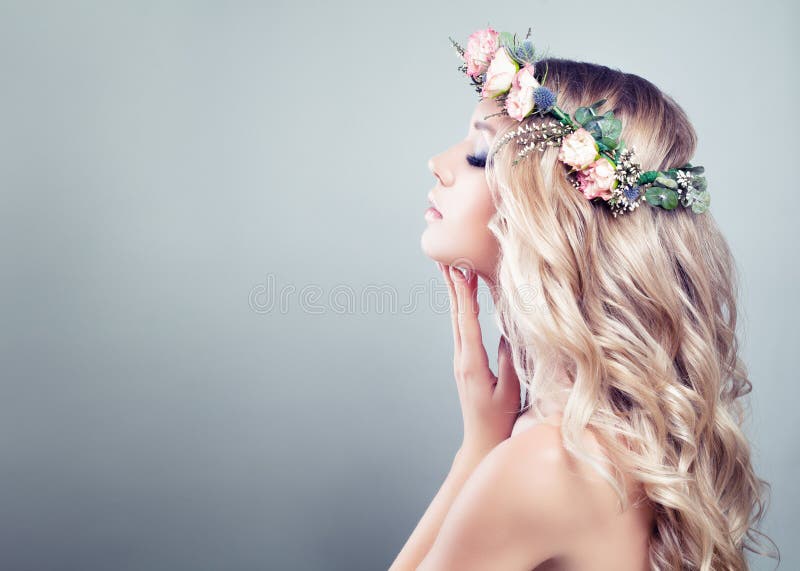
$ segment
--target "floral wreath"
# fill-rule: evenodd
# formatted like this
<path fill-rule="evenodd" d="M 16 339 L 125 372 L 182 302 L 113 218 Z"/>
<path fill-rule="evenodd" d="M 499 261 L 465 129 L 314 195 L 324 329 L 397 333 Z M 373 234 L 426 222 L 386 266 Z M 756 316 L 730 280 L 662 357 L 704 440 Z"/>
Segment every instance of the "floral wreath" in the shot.
<path fill-rule="evenodd" d="M 587 107 L 579 107 L 571 117 L 556 105 L 556 95 L 534 78 L 535 64 L 543 58 L 536 51 L 530 38 L 531 28 L 523 40 L 518 42 L 515 35 L 488 27 L 469 35 L 466 50 L 450 37 L 451 43 L 464 63 L 457 68 L 466 74 L 482 98 L 493 98 L 499 102 L 504 111 L 489 116 L 506 115 L 520 121 L 534 115 L 554 117 L 557 121 L 522 125 L 500 137 L 498 147 L 515 138 L 522 147 L 513 163 L 514 166 L 533 149 L 543 150 L 549 146 L 560 146 L 558 160 L 571 167 L 566 178 L 590 200 L 599 199 L 609 206 L 614 216 L 634 210 L 642 201 L 667 210 L 674 210 L 679 204 L 695 213 L 704 213 L 710 205 L 710 199 L 703 167 L 688 164 L 663 171 L 642 171 L 640 164 L 634 160 L 635 148 L 627 149 L 620 139 L 622 124 L 610 110 L 600 116 L 597 111 L 607 100 L 602 99 Z M 547 80 L 546 68 L 542 84 Z"/>

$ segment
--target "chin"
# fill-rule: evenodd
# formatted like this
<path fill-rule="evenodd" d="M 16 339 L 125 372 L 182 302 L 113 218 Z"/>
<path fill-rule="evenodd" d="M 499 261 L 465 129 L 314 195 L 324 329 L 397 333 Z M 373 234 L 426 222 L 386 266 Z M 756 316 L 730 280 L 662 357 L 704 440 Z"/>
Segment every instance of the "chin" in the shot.
<path fill-rule="evenodd" d="M 453 259 L 459 257 L 454 255 L 447 246 L 447 240 L 442 239 L 443 237 L 433 228 L 429 226 L 423 232 L 420 238 L 420 246 L 424 254 L 432 260 L 448 264 Z"/>
<path fill-rule="evenodd" d="M 434 243 L 435 241 L 431 235 L 430 228 L 426 228 L 423 232 L 420 239 L 420 245 L 423 252 L 427 257 L 435 261 L 439 261 L 439 257 L 437 254 L 437 250 Z"/>
<path fill-rule="evenodd" d="M 432 260 L 448 265 L 454 265 L 464 268 L 471 268 L 479 270 L 490 267 L 497 261 L 499 252 L 494 238 L 479 242 L 453 239 L 451 234 L 445 231 L 445 227 L 433 224 L 426 227 L 420 236 L 420 246 L 423 253 Z"/>

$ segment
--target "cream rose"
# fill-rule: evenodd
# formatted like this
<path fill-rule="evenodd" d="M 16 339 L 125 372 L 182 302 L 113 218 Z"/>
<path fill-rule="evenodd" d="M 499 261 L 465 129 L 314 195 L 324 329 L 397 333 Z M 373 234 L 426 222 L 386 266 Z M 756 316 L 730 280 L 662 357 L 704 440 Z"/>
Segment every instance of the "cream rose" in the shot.
<path fill-rule="evenodd" d="M 597 156 L 598 152 L 597 144 L 591 134 L 585 129 L 581 127 L 563 138 L 562 144 L 558 156 L 559 160 L 579 170 L 582 170 L 593 162 Z"/>
<path fill-rule="evenodd" d="M 504 47 L 500 47 L 495 53 L 487 70 L 485 80 L 482 89 L 482 97 L 486 98 L 489 97 L 493 98 L 509 89 L 518 70 L 519 66 L 508 54 Z"/>

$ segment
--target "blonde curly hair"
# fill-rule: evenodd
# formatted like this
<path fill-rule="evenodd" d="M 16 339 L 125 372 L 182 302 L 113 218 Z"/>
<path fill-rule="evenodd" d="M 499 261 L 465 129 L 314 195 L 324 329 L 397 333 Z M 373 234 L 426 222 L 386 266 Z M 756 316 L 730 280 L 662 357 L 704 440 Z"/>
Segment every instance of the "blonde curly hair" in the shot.
<path fill-rule="evenodd" d="M 553 372 L 567 371 L 569 391 L 564 397 L 563 426 L 564 446 L 575 456 L 592 464 L 620 495 L 620 509 L 627 509 L 622 470 L 641 483 L 656 512 L 649 557 L 653 570 L 749 569 L 744 550 L 777 557 L 756 548 L 755 534 L 770 538 L 756 529 L 765 513 L 771 486 L 755 474 L 749 444 L 742 427 L 746 410 L 742 398 L 753 389 L 740 356 L 736 331 L 738 285 L 734 258 L 710 211 L 697 215 L 683 208 L 667 211 L 646 204 L 615 219 L 605 205 L 591 203 L 566 180 L 565 165 L 557 160 L 558 147 L 551 147 L 510 166 L 519 149 L 514 142 L 490 150 L 485 171 L 498 210 L 489 224 L 502 252 L 497 267 L 495 319 L 509 341 L 521 384 L 531 396 L 535 414 L 538 397 L 560 390 Z M 623 124 L 622 139 L 635 149 L 643 170 L 663 170 L 691 162 L 696 148 L 696 134 L 681 106 L 652 83 L 636 75 L 590 63 L 550 57 L 536 63 L 536 79 L 557 94 L 559 107 L 569 112 L 603 98 Z M 582 447 L 580 435 L 589 426 L 611 458 L 613 471 Z M 719 201 L 725 193 L 709 185 Z M 544 119 L 534 116 L 523 121 L 540 123 Z M 508 129 L 520 123 L 508 120 Z"/>

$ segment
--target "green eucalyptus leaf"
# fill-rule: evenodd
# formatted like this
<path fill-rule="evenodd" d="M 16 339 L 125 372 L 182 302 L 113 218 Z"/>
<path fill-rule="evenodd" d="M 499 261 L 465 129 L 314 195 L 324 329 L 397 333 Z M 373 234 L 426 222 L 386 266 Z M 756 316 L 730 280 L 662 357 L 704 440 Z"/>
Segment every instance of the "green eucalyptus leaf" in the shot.
<path fill-rule="evenodd" d="M 584 128 L 588 130 L 596 141 L 600 141 L 603 137 L 602 130 L 597 121 L 591 121 L 584 125 Z"/>
<path fill-rule="evenodd" d="M 695 213 L 701 213 L 705 212 L 708 208 L 710 204 L 710 194 L 708 191 L 704 191 L 699 193 L 696 201 L 692 205 L 692 211 Z"/>
<path fill-rule="evenodd" d="M 666 189 L 664 197 L 662 200 L 662 207 L 668 210 L 674 209 L 678 204 L 678 193 L 671 189 Z"/>
<path fill-rule="evenodd" d="M 621 133 L 622 127 L 621 121 L 616 119 L 610 118 L 606 118 L 601 122 L 601 126 L 604 136 L 610 137 L 616 139 L 618 139 Z"/>
<path fill-rule="evenodd" d="M 597 101 L 589 106 L 595 111 L 607 101 L 605 98 L 598 101 Z"/>
<path fill-rule="evenodd" d="M 582 125 L 584 125 L 588 122 L 593 119 L 594 115 L 591 109 L 587 107 L 579 107 L 574 114 L 575 120 Z"/>
<path fill-rule="evenodd" d="M 513 47 L 515 42 L 513 33 L 508 32 L 501 32 L 499 35 L 499 41 L 500 45 L 509 47 Z"/>
<path fill-rule="evenodd" d="M 705 177 L 692 177 L 692 185 L 699 190 L 704 191 L 707 189 L 707 182 Z"/>
<path fill-rule="evenodd" d="M 655 182 L 669 189 L 677 189 L 678 187 L 677 182 L 665 176 L 657 176 Z"/>
<path fill-rule="evenodd" d="M 704 169 L 705 170 L 703 166 L 695 166 L 697 167 L 692 167 L 688 169 L 691 173 L 696 175 L 704 173 Z"/>
<path fill-rule="evenodd" d="M 614 138 L 606 136 L 605 136 L 601 139 L 600 143 L 601 141 L 609 150 L 611 149 L 615 149 L 617 146 L 617 140 Z"/>
<path fill-rule="evenodd" d="M 650 186 L 645 192 L 645 198 L 647 202 L 655 206 L 661 206 L 663 194 L 669 189 L 657 186 Z"/>

